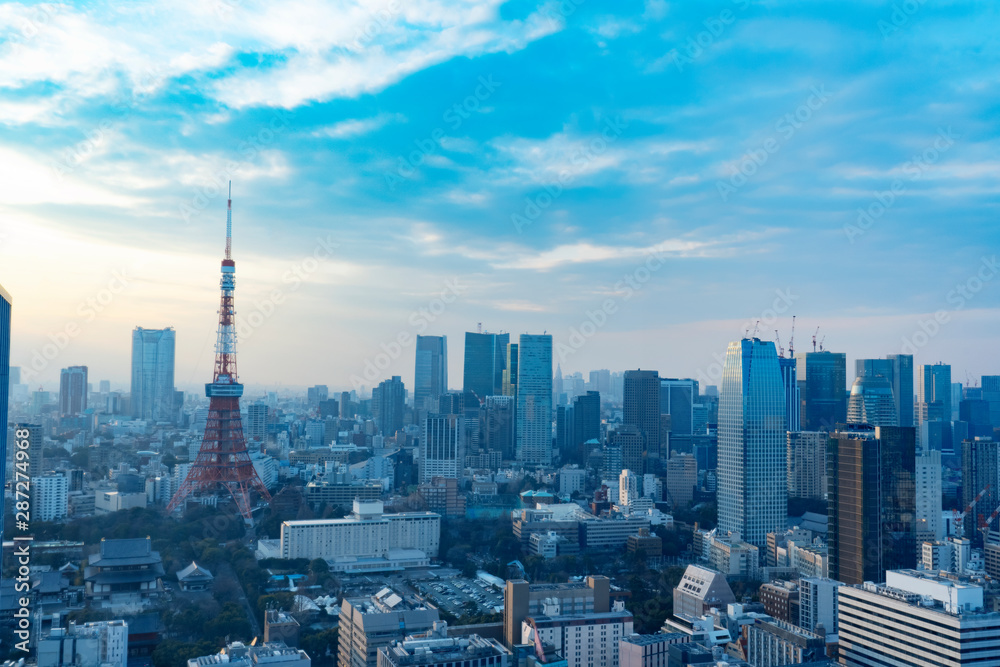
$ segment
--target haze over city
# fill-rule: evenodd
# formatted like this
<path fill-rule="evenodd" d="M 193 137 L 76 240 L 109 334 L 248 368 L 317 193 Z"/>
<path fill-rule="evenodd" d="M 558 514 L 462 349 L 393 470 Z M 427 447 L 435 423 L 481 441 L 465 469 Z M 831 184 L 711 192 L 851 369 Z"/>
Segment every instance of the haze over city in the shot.
<path fill-rule="evenodd" d="M 210 375 L 216 318 L 217 261 L 223 250 L 226 182 L 233 180 L 234 255 L 238 268 L 237 318 L 260 322 L 239 338 L 242 377 L 251 389 L 327 384 L 344 389 L 399 333 L 448 335 L 451 378 L 461 378 L 464 331 L 548 332 L 572 351 L 555 357 L 565 373 L 653 366 L 678 377 L 707 377 L 728 344 L 762 321 L 759 336 L 788 338 L 796 314 L 796 349 L 806 350 L 818 325 L 826 348 L 857 358 L 901 353 L 909 340 L 916 363 L 950 362 L 957 380 L 1000 372 L 996 354 L 996 122 L 996 44 L 982 27 L 996 22 L 996 7 L 984 4 L 921 5 L 912 15 L 875 3 L 769 6 L 750 4 L 458 2 L 363 3 L 341 12 L 323 3 L 131 3 L 128 8 L 5 4 L 0 19 L 13 33 L 0 53 L 0 176 L 6 185 L 0 206 L 0 263 L 17 305 L 10 363 L 25 367 L 71 324 L 79 332 L 26 383 L 53 387 L 61 367 L 86 362 L 94 378 L 128 385 L 130 332 L 135 326 L 177 329 L 177 388 L 195 387 Z M 580 346 L 570 339 L 609 298 L 617 308 Z M 413 342 L 367 388 L 391 374 L 412 383 Z M 642 267 L 652 248 L 664 259 L 629 295 L 621 282 Z M 293 16 L 321 16 L 307 28 Z"/>

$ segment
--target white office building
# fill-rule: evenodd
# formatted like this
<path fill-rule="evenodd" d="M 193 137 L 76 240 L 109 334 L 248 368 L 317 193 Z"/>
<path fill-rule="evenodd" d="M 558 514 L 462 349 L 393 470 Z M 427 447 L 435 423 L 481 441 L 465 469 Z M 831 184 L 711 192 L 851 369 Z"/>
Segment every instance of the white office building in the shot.
<path fill-rule="evenodd" d="M 560 602 L 554 598 L 543 602 L 543 614 L 527 617 L 522 623 L 521 643 L 534 645 L 536 632 L 542 644 L 550 645 L 565 658 L 569 667 L 618 667 L 621 640 L 633 634 L 633 616 L 625 610 L 622 603 L 616 603 L 611 612 L 560 615 Z"/>
<path fill-rule="evenodd" d="M 827 578 L 812 577 L 799 579 L 799 614 L 798 627 L 815 632 L 821 623 L 827 634 L 836 634 L 838 630 L 837 591 L 839 587 L 844 586 L 841 582 Z"/>
<path fill-rule="evenodd" d="M 944 538 L 944 524 L 942 520 L 942 473 L 941 450 L 924 451 L 916 457 L 916 538 L 918 543 L 927 540 L 936 541 Z"/>
<path fill-rule="evenodd" d="M 846 667 L 927 666 L 1000 665 L 1000 613 L 985 611 L 983 588 L 960 578 L 912 570 L 889 570 L 884 585 L 867 583 L 860 587 L 844 586 L 838 588 L 839 636 L 840 663 Z"/>
<path fill-rule="evenodd" d="M 431 512 L 384 514 L 381 501 L 362 502 L 355 499 L 352 514 L 342 519 L 284 521 L 281 528 L 281 558 L 326 558 L 334 571 L 377 571 L 394 570 L 425 565 L 439 552 L 441 516 Z"/>

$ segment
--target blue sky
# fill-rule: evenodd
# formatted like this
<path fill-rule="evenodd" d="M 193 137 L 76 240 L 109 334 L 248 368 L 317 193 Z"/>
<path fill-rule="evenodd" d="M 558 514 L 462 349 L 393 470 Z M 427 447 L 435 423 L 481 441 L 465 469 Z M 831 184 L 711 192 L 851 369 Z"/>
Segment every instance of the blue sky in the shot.
<path fill-rule="evenodd" d="M 0 23 L 0 281 L 16 298 L 12 364 L 35 368 L 29 382 L 50 385 L 63 365 L 88 364 L 92 379 L 127 380 L 129 331 L 135 326 L 177 328 L 177 384 L 195 387 L 210 375 L 226 202 L 218 184 L 233 180 L 242 380 L 251 385 L 350 387 L 386 349 L 378 375 L 413 377 L 413 343 L 392 344 L 418 333 L 449 335 L 451 386 L 460 386 L 463 331 L 476 329 L 553 333 L 564 372 L 644 367 L 709 381 L 727 343 L 761 320 L 761 336 L 790 335 L 791 315 L 797 315 L 796 348 L 804 351 L 817 325 L 827 348 L 852 358 L 915 351 L 916 363 L 951 362 L 955 379 L 1000 372 L 997 356 L 997 159 L 998 75 L 997 9 L 988 3 L 598 2 L 395 0 L 364 2 L 186 0 L 170 3 L 2 4 Z"/>

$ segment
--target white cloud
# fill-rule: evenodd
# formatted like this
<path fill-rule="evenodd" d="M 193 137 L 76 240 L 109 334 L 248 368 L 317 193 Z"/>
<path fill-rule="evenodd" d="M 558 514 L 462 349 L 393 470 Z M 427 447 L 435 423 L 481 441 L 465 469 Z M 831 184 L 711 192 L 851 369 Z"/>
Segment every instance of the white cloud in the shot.
<path fill-rule="evenodd" d="M 371 133 L 383 127 L 391 122 L 405 122 L 405 117 L 400 114 L 380 114 L 373 117 L 361 119 L 348 119 L 320 129 L 314 132 L 314 136 L 323 136 L 335 139 L 344 139 Z"/>

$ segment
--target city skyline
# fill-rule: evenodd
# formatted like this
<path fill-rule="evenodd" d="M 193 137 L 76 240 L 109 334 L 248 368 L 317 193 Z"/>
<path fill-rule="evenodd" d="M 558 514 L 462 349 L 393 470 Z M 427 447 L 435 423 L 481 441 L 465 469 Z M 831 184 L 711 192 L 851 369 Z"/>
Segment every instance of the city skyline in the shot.
<path fill-rule="evenodd" d="M 790 315 L 798 315 L 797 350 L 806 349 L 817 325 L 828 348 L 856 359 L 915 351 L 915 364 L 951 363 L 957 379 L 1000 373 L 991 351 L 997 310 L 993 166 L 998 134 L 989 121 L 992 96 L 955 42 L 992 57 L 987 37 L 971 27 L 990 23 L 993 7 L 925 7 L 898 23 L 889 5 L 853 4 L 844 12 L 822 7 L 769 8 L 746 1 L 686 6 L 653 1 L 616 7 L 490 2 L 462 13 L 430 0 L 424 12 L 365 3 L 339 15 L 336 32 L 292 31 L 266 7 L 222 4 L 229 21 L 218 21 L 216 6 L 148 4 L 149 13 L 109 14 L 107 9 L 9 7 L 17 48 L 0 49 L 4 72 L 0 121 L 13 131 L 0 138 L 7 189 L 0 231 L 2 281 L 16 303 L 11 362 L 28 370 L 51 338 L 75 330 L 65 349 L 25 383 L 55 383 L 61 368 L 86 364 L 97 378 L 125 381 L 128 361 L 119 351 L 133 327 L 176 328 L 178 387 L 197 386 L 210 371 L 215 307 L 211 280 L 228 179 L 234 180 L 235 254 L 242 264 L 237 317 L 262 322 L 239 340 L 248 386 L 349 386 L 351 377 L 402 333 L 412 342 L 368 387 L 396 374 L 412 387 L 413 340 L 417 334 L 459 336 L 466 331 L 546 332 L 572 352 L 554 358 L 565 372 L 646 367 L 683 377 L 718 365 L 727 345 L 763 319 L 761 336 L 790 335 Z M 580 68 L 539 69 L 530 65 L 573 52 Z M 461 346 L 453 343 L 448 361 L 455 379 L 462 367 Z M 315 356 L 309 349 L 324 344 L 352 354 Z M 107 54 L 78 58 L 96 41 L 108 44 Z M 185 118 L 168 139 L 159 128 Z"/>

